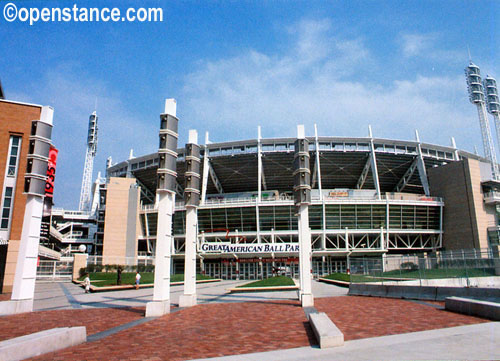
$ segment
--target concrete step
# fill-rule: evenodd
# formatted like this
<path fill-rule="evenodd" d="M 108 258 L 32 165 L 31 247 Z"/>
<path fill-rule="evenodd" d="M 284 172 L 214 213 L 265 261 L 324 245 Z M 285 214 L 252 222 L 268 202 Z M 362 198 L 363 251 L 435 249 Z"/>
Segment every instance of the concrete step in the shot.
<path fill-rule="evenodd" d="M 0 342 L 0 361 L 6 361 L 21 360 L 33 357 L 55 351 L 86 342 L 86 327 L 65 327 L 63 328 L 55 328 L 7 340 Z"/>

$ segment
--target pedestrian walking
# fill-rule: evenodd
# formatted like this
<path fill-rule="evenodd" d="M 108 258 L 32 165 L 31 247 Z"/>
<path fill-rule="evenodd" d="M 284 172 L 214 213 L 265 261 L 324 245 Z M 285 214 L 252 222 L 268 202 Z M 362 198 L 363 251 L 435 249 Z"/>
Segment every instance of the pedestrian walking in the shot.
<path fill-rule="evenodd" d="M 139 289 L 139 287 L 141 276 L 139 272 L 137 270 L 136 275 L 135 285 L 136 289 Z"/>
<path fill-rule="evenodd" d="M 86 273 L 84 281 L 85 291 L 85 293 L 89 293 L 90 291 L 90 283 L 91 285 L 89 275 L 90 274 Z"/>
<path fill-rule="evenodd" d="M 121 279 L 122 269 L 120 265 L 117 269 L 117 285 L 121 285 Z"/>

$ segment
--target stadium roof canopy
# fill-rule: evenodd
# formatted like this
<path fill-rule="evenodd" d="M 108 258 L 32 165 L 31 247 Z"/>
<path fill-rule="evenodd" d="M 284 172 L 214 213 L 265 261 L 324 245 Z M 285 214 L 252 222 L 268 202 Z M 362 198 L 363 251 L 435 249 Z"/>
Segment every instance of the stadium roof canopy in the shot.
<path fill-rule="evenodd" d="M 373 140 L 381 193 L 394 191 L 404 176 L 411 175 L 404 187 L 404 192 L 424 194 L 418 171 L 414 166 L 420 145 L 426 169 L 438 166 L 465 158 L 472 158 L 486 162 L 486 160 L 474 154 L 448 147 L 416 142 L 374 138 Z M 356 189 L 363 174 L 366 180 L 359 189 L 374 189 L 373 177 L 367 163 L 371 154 L 370 147 L 371 138 L 318 137 L 322 189 L 350 188 Z M 256 191 L 258 187 L 258 140 L 253 140 L 238 141 L 208 144 L 210 174 L 208 181 L 207 194 Z M 274 139 L 262 139 L 263 190 L 277 190 L 281 192 L 291 192 L 293 188 L 293 163 L 295 138 L 276 138 Z M 120 162 L 107 169 L 107 176 L 119 177 L 132 176 L 136 178 L 140 186 L 145 187 L 154 194 L 156 189 L 156 173 L 158 162 L 158 153 L 154 153 Z M 310 142 L 310 161 L 312 188 L 318 188 L 316 173 L 316 150 L 314 138 L 308 138 Z M 179 156 L 177 166 L 179 190 L 183 190 L 185 165 L 184 160 L 184 149 L 178 149 Z M 202 146 L 202 156 L 205 154 Z"/>

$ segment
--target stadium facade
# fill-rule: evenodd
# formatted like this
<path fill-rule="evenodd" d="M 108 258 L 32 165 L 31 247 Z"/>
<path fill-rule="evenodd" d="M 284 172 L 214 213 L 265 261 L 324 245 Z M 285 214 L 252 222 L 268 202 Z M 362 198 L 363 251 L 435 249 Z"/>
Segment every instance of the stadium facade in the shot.
<path fill-rule="evenodd" d="M 486 248 L 498 245 L 498 224 L 497 205 L 500 200 L 500 184 L 492 175 L 489 160 L 456 148 L 422 143 L 417 136 L 415 142 L 374 138 L 370 137 L 350 138 L 315 136 L 309 138 L 312 188 L 309 220 L 311 231 L 313 275 L 348 270 L 350 257 L 363 256 L 383 257 L 388 254 L 422 253 L 453 249 Z M 198 268 L 210 275 L 225 278 L 260 278 L 268 276 L 278 267 L 293 276 L 298 273 L 298 234 L 297 217 L 293 199 L 294 174 L 293 169 L 295 138 L 262 139 L 258 130 L 258 139 L 217 143 L 206 142 L 201 151 L 201 201 L 198 210 L 197 248 Z M 118 259 L 154 256 L 158 220 L 156 187 L 157 183 L 158 153 L 124 160 L 106 169 L 106 182 L 100 185 L 100 204 L 96 215 L 100 222 L 96 234 L 94 254 L 102 254 L 104 262 L 119 263 Z M 184 149 L 178 149 L 177 168 L 177 193 L 173 223 L 173 272 L 182 273 L 184 260 L 185 220 L 184 190 L 186 165 Z"/>

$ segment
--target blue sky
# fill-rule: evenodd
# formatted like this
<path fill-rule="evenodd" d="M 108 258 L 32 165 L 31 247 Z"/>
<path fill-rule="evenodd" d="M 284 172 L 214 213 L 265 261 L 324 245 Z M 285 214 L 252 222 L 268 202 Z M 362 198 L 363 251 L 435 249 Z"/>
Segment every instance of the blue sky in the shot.
<path fill-rule="evenodd" d="M 320 136 L 365 136 L 370 123 L 375 137 L 413 139 L 415 127 L 419 130 L 422 141 L 450 145 L 450 135 L 455 137 L 459 148 L 472 151 L 476 145 L 482 155 L 482 146 L 476 110 L 468 101 L 463 70 L 468 62 L 467 45 L 482 74 L 500 78 L 499 53 L 500 46 L 499 27 L 500 1 L 146 1 L 14 1 L 18 7 L 86 6 L 91 7 L 162 7 L 165 21 L 158 23 L 37 23 L 33 25 L 18 22 L 8 23 L 0 17 L 0 78 L 8 99 L 50 105 L 55 108 L 53 142 L 60 149 L 55 188 L 55 205 L 75 209 L 78 204 L 84 157 L 88 116 L 93 111 L 96 97 L 100 128 L 98 150 L 94 170 L 104 172 L 106 158 L 111 155 L 114 162 L 125 160 L 132 147 L 136 156 L 156 151 L 159 120 L 165 97 L 177 98 L 181 146 L 186 141 L 188 129 L 197 128 L 201 140 L 205 131 L 209 131 L 211 141 L 220 141 L 257 138 L 257 125 L 261 125 L 263 137 L 294 136 L 296 124 L 305 123 L 307 134 L 313 135 L 313 124 L 317 122 Z"/>

